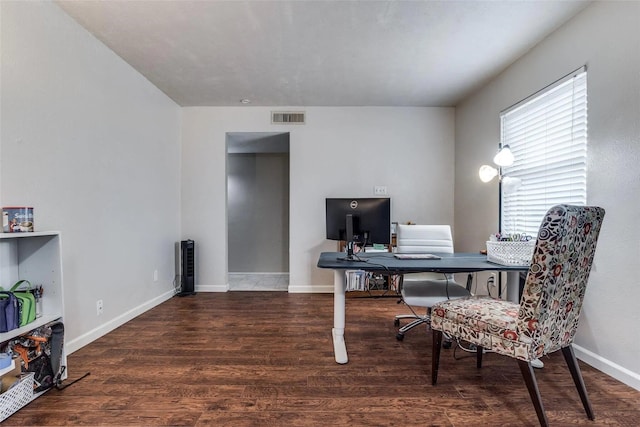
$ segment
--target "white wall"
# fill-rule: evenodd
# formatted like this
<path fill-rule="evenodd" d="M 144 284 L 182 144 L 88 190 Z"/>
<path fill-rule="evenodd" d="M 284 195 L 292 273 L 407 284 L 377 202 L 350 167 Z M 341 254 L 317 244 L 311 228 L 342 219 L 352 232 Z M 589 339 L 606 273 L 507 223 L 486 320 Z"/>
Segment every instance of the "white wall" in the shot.
<path fill-rule="evenodd" d="M 476 250 L 484 245 L 487 236 L 497 228 L 498 208 L 497 185 L 482 184 L 477 177 L 478 168 L 484 163 L 490 163 L 499 142 L 499 112 L 584 64 L 588 66 L 588 119 L 589 123 L 588 158 L 588 204 L 603 206 L 607 210 L 586 297 L 580 327 L 575 342 L 578 357 L 640 390 L 640 336 L 635 329 L 640 322 L 640 289 L 637 278 L 637 263 L 640 258 L 640 229 L 637 224 L 640 213 L 640 43 L 640 2 L 596 2 L 533 49 L 494 81 L 458 106 L 456 113 L 456 191 L 455 204 L 456 246 L 462 250 Z"/>
<path fill-rule="evenodd" d="M 179 238 L 179 166 L 180 108 L 51 2 L 0 2 L 2 51 L 1 62 L 1 153 L 0 202 L 3 206 L 26 205 L 35 207 L 35 230 L 61 230 L 65 297 L 66 349 L 72 351 L 170 296 L 174 274 L 173 245 Z M 104 300 L 104 315 L 96 316 L 97 299 Z M 153 270 L 158 270 L 159 282 L 153 282 Z"/>
<path fill-rule="evenodd" d="M 183 213 L 182 222 L 184 236 L 194 239 L 198 247 L 196 254 L 197 289 L 223 291 L 227 289 L 227 259 L 225 190 L 225 132 L 290 132 L 290 292 L 333 292 L 333 271 L 324 271 L 316 268 L 319 252 L 336 250 L 336 243 L 325 240 L 325 197 L 372 197 L 374 185 L 386 185 L 392 201 L 392 221 L 453 224 L 453 208 L 454 110 L 449 108 L 361 108 L 315 107 L 301 108 L 307 112 L 307 123 L 303 125 L 270 125 L 270 107 L 194 107 L 183 109 L 182 198 Z"/>

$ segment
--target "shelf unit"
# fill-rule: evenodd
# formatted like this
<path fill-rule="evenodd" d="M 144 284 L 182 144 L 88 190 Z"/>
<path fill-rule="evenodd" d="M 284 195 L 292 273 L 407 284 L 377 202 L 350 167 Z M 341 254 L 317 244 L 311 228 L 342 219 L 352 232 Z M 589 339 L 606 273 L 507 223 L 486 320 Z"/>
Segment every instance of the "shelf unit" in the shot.
<path fill-rule="evenodd" d="M 26 279 L 34 286 L 43 285 L 42 306 L 42 315 L 29 324 L 5 333 L 0 333 L 0 344 L 18 336 L 23 335 L 41 326 L 63 318 L 64 308 L 61 250 L 61 234 L 57 231 L 47 231 L 43 232 L 0 233 L 0 286 L 7 290 L 19 280 Z M 61 363 L 66 367 L 66 355 L 64 348 Z M 34 400 L 42 393 L 34 394 Z M 66 371 L 62 377 L 66 377 Z"/>

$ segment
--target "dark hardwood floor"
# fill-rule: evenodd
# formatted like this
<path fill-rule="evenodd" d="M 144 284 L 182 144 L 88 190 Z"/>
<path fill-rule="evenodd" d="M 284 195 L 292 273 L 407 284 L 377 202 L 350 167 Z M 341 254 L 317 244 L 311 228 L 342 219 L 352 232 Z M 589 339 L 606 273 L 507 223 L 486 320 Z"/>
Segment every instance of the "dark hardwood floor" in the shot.
<path fill-rule="evenodd" d="M 402 343 L 396 340 L 392 316 L 406 309 L 393 298 L 347 298 L 347 325 L 346 338 L 350 361 L 345 366 L 334 363 L 331 331 L 333 320 L 333 300 L 330 294 L 291 294 L 280 292 L 232 292 L 223 294 L 202 293 L 189 297 L 175 297 L 67 357 L 70 381 L 89 371 L 91 375 L 63 390 L 52 390 L 7 419 L 5 425 L 76 425 L 277 426 L 538 426 L 538 421 L 515 360 L 487 353 L 481 370 L 476 369 L 475 358 L 461 351 L 443 350 L 437 387 L 430 384 L 431 338 L 423 328 L 409 332 Z M 535 371 L 551 425 L 636 426 L 640 424 L 640 393 L 581 362 L 581 367 L 597 420 L 589 422 L 560 353 L 544 359 L 545 369 Z"/>

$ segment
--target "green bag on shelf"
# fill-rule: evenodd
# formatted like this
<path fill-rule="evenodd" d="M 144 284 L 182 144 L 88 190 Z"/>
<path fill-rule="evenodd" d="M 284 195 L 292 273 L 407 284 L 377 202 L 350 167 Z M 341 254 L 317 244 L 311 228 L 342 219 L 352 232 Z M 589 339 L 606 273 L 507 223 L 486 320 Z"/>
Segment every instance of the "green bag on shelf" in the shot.
<path fill-rule="evenodd" d="M 21 280 L 14 284 L 10 290 L 14 294 L 18 300 L 20 309 L 19 324 L 20 327 L 24 326 L 32 322 L 36 319 L 36 304 L 35 297 L 30 290 L 31 286 L 30 282 L 26 280 Z M 26 283 L 29 287 L 25 290 L 18 290 L 18 287 L 24 283 Z"/>

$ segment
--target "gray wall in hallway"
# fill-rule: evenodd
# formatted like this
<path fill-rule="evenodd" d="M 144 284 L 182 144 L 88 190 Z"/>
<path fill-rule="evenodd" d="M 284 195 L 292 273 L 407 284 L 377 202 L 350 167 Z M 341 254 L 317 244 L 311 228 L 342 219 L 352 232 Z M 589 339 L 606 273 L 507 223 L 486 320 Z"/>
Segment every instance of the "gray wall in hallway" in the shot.
<path fill-rule="evenodd" d="M 228 216 L 229 272 L 289 272 L 289 153 L 248 153 L 246 154 L 229 154 L 227 163 L 228 171 Z"/>

